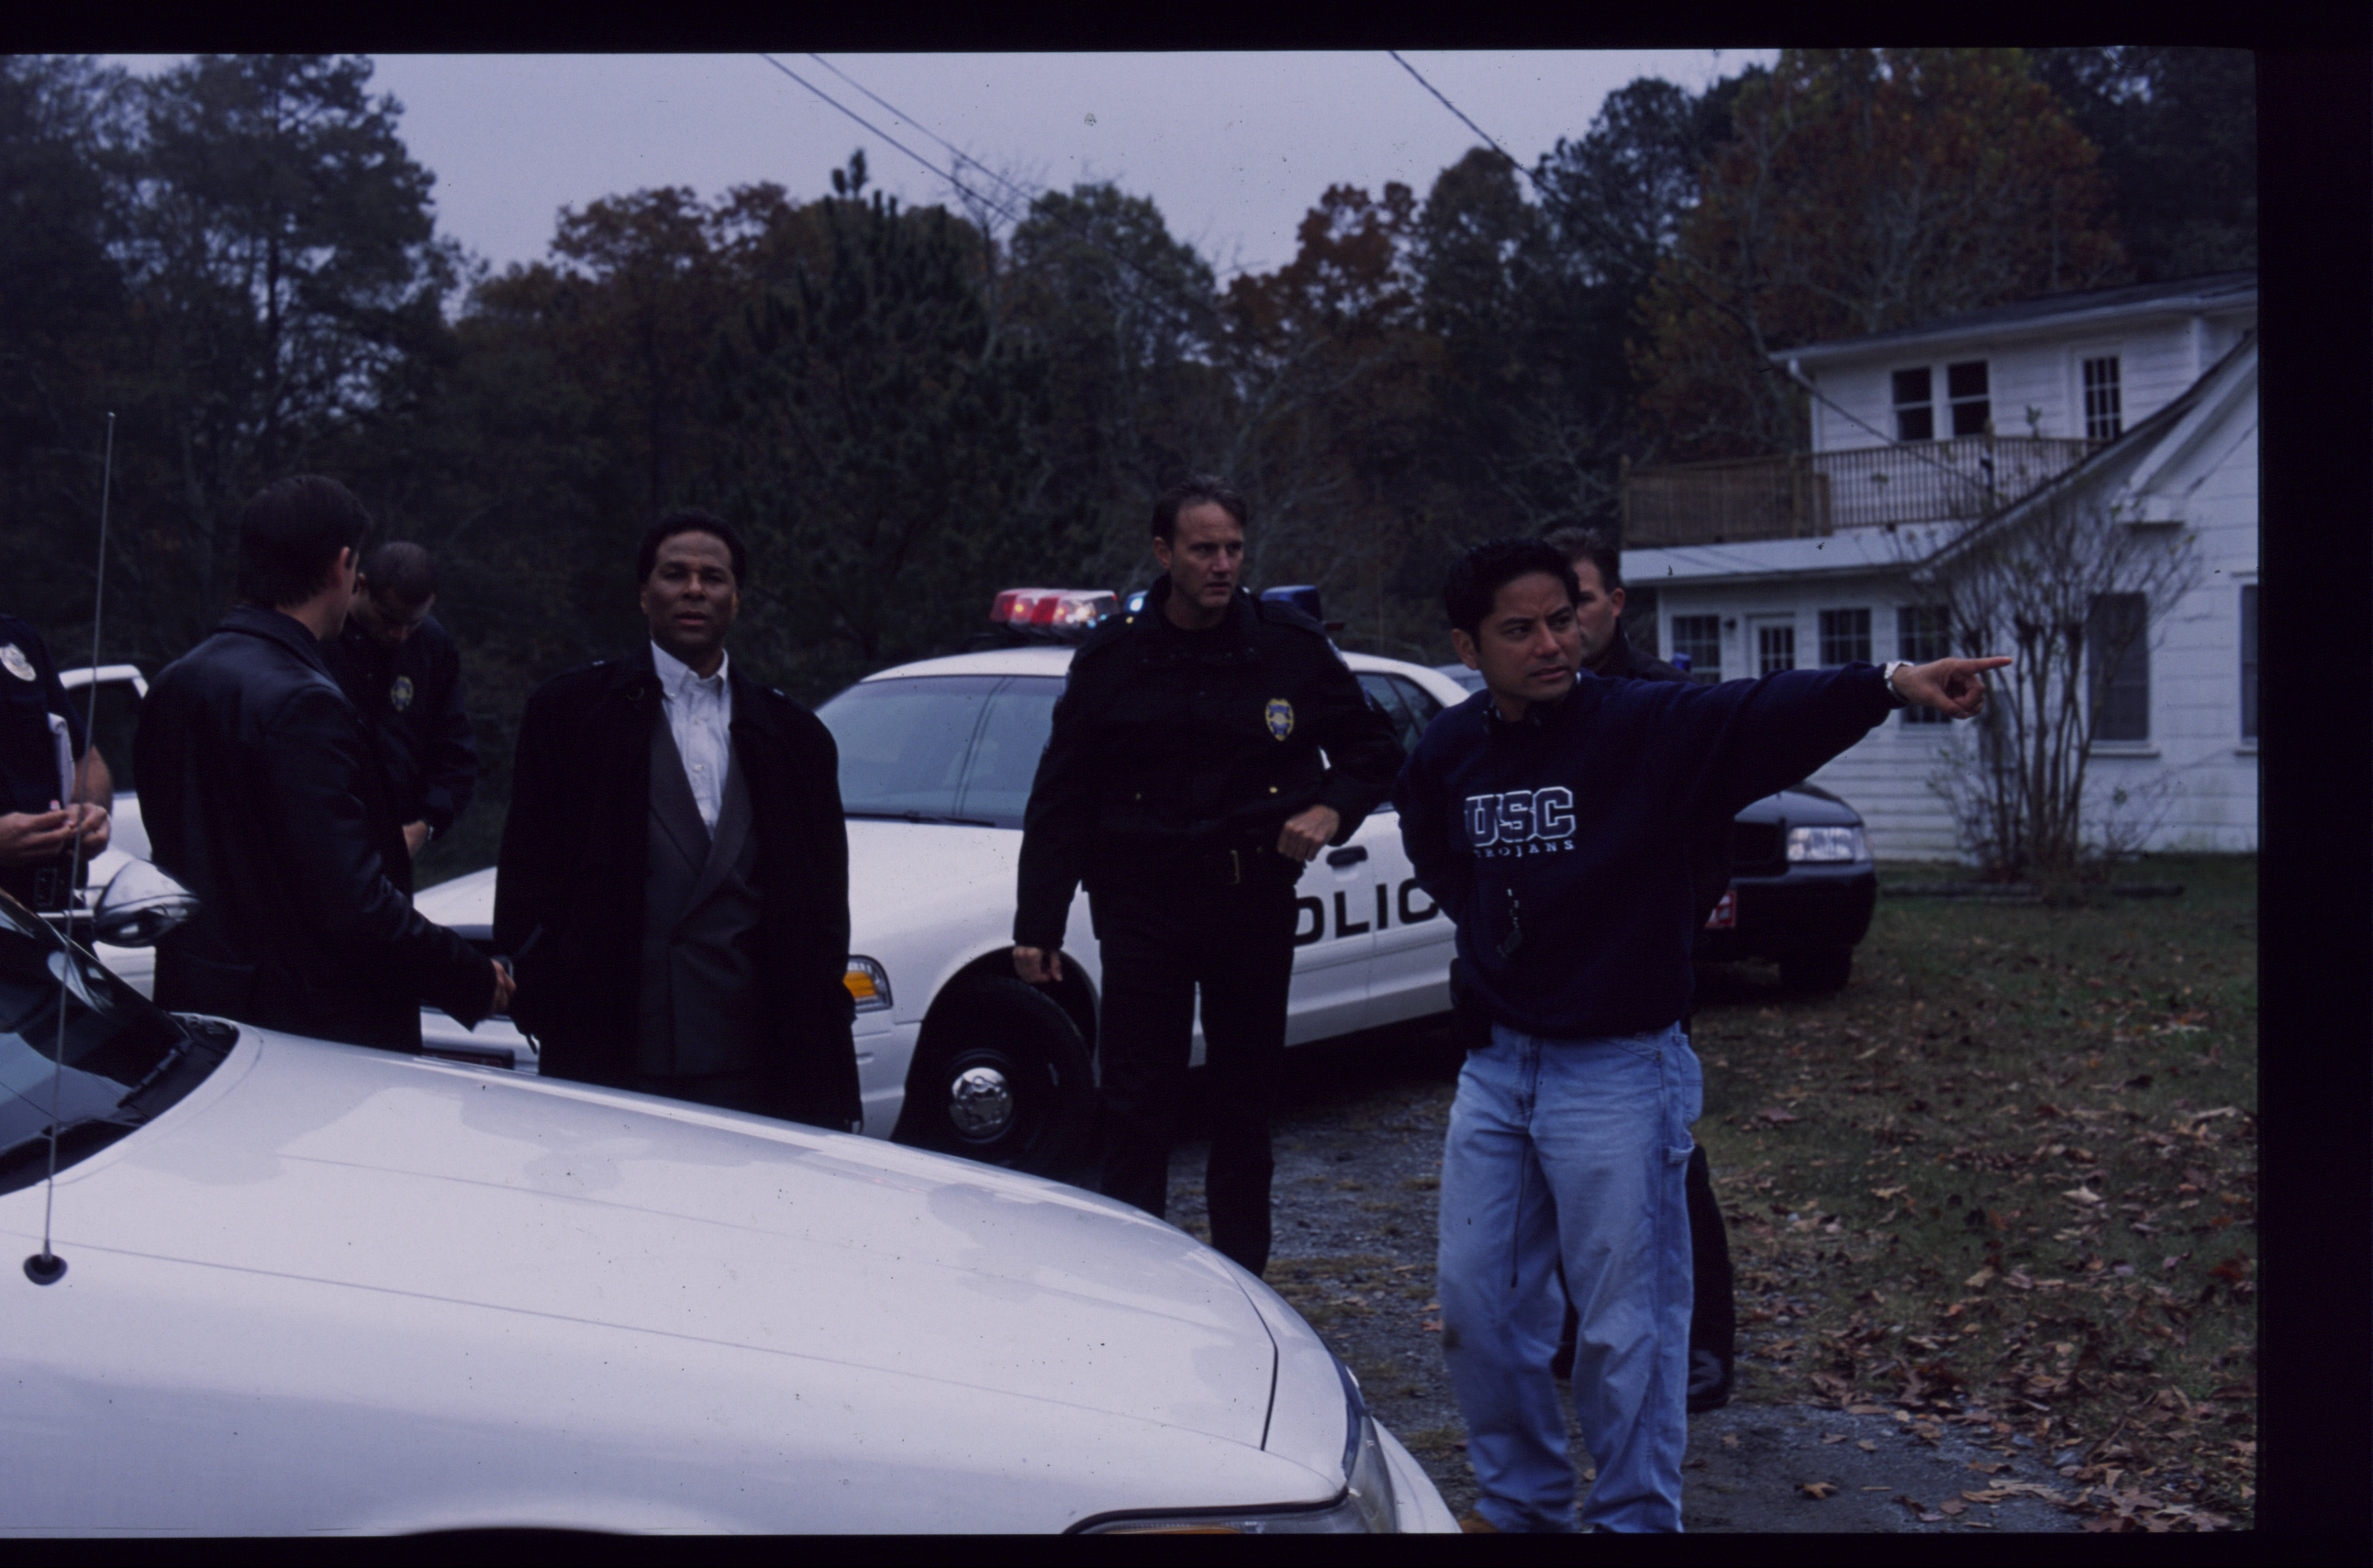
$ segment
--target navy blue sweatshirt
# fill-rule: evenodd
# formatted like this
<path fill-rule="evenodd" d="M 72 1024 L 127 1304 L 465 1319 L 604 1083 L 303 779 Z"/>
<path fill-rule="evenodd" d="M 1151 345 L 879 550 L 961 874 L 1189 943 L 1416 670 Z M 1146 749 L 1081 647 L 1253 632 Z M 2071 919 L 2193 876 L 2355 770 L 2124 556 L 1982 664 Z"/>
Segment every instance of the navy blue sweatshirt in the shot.
<path fill-rule="evenodd" d="M 1797 781 L 1860 739 L 1895 707 L 1877 667 L 1858 663 L 1712 685 L 1609 680 L 1582 673 L 1571 693 L 1512 723 L 1500 718 L 1488 690 L 1436 718 L 1407 762 L 1395 792 L 1405 846 L 1420 883 L 1455 922 L 1457 953 L 1491 1018 L 1526 1033 L 1568 1038 L 1627 1036 L 1659 1029 L 1685 1017 L 1690 1000 L 1691 952 L 1697 920 L 1689 872 L 1689 841 L 1755 800 Z"/>

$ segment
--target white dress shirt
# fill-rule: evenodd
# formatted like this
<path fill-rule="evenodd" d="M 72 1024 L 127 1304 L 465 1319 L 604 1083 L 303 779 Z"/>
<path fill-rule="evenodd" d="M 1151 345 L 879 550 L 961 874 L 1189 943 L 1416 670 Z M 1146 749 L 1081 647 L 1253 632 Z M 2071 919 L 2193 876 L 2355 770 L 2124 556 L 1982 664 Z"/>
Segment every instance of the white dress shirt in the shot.
<path fill-rule="evenodd" d="M 731 688 L 727 677 L 730 665 L 722 656 L 716 673 L 704 679 L 653 641 L 651 647 L 668 722 L 692 792 L 706 828 L 714 833 L 719 812 L 730 757 Z"/>

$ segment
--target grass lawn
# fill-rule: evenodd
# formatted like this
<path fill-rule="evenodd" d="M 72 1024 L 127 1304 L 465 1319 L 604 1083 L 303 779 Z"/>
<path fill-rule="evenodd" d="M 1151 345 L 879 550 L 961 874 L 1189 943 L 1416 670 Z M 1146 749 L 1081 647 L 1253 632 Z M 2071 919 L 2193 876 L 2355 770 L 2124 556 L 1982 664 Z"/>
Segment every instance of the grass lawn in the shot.
<path fill-rule="evenodd" d="M 2256 1468 L 2257 869 L 2254 857 L 2158 856 L 2122 869 L 2121 882 L 2181 884 L 2180 896 L 2115 897 L 2063 907 L 1888 895 L 1888 888 L 1951 876 L 1938 867 L 1882 867 L 1879 907 L 1847 989 L 1827 998 L 1781 998 L 1749 968 L 1708 974 L 1694 1040 L 1707 1068 L 1707 1111 L 1695 1130 L 1712 1158 L 1738 1267 L 1742 1398 L 1882 1409 L 1918 1430 L 1945 1424 L 2049 1457 L 2102 1528 L 2157 1530 L 2247 1526 Z"/>

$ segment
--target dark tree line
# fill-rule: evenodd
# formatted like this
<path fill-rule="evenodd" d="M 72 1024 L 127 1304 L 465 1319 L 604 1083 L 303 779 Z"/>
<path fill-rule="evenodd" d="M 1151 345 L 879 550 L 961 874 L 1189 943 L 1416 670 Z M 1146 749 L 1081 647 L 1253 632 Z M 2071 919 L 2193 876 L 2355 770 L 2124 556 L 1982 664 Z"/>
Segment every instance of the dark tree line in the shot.
<path fill-rule="evenodd" d="M 195 642 L 228 601 L 238 507 L 272 476 L 310 468 L 345 478 L 392 535 L 439 553 L 442 616 L 466 648 L 495 824 L 517 710 L 536 682 L 636 636 L 632 540 L 657 509 L 699 504 L 733 515 L 757 548 L 735 657 L 811 702 L 873 667 L 962 645 L 1001 585 L 1140 582 L 1151 497 L 1190 468 L 1232 474 L 1255 501 L 1255 576 L 1319 584 L 1350 646 L 1443 658 L 1432 593 L 1450 553 L 1480 536 L 1618 519 L 1620 465 L 1770 451 L 1801 439 L 1801 415 L 1760 366 L 1771 348 L 2037 292 L 2254 264 L 2254 125 L 2248 56 L 2220 50 L 1797 51 L 1699 92 L 1640 79 L 1527 169 L 1479 147 L 1417 191 L 1329 188 L 1311 209 L 1286 265 L 1225 286 L 1147 198 L 1097 183 L 1042 193 L 1010 225 L 979 202 L 910 209 L 869 189 L 861 152 L 807 198 L 781 185 L 631 191 L 564 213 L 545 258 L 490 275 L 434 229 L 429 189 L 363 58 L 204 55 L 146 81 L 83 59 L 0 59 L 0 542 L 12 563 L 10 602 L 69 648 L 88 636 L 106 414 L 116 415 L 107 652 L 153 668 Z"/>

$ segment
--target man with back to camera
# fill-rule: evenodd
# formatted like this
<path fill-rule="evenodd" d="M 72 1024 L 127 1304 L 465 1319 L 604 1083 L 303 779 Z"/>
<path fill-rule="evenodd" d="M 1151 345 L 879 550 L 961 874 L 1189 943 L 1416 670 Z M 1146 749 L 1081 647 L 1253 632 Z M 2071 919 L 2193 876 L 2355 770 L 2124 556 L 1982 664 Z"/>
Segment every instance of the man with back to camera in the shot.
<path fill-rule="evenodd" d="M 450 831 L 470 803 L 477 773 L 477 756 L 462 697 L 458 649 L 442 626 L 431 616 L 437 594 L 433 561 L 425 547 L 392 540 L 372 546 L 362 561 L 353 611 L 342 633 L 322 646 L 331 669 L 371 732 L 409 854 L 416 856 L 427 843 Z"/>
<path fill-rule="evenodd" d="M 1575 1474 L 1549 1362 L 1560 1310 L 1556 1271 L 1581 1316 L 1573 1386 L 1582 1437 L 1598 1469 L 1580 1518 L 1585 1527 L 1633 1531 L 1679 1530 L 1691 1269 L 1683 1184 L 1702 1079 L 1679 1022 L 1689 1008 L 1691 941 L 1699 915 L 1688 849 L 1694 838 L 1849 747 L 1896 708 L 1914 702 L 1959 718 L 1982 708 L 1981 672 L 2010 662 L 1989 658 L 1790 672 L 1716 686 L 1579 677 L 1578 582 L 1563 554 L 1543 540 L 1525 538 L 1476 545 L 1450 571 L 1443 597 L 1460 659 L 1484 674 L 1486 690 L 1436 718 L 1404 768 L 1396 794 L 1404 840 L 1420 882 L 1455 920 L 1459 959 L 1490 1029 L 1463 1066 L 1444 1151 L 1438 1270 L 1445 1354 L 1480 1491 L 1470 1529 L 1547 1532 L 1574 1528 Z"/>
<path fill-rule="evenodd" d="M 514 1016 L 539 1043 L 544 1073 L 852 1131 L 861 1117 L 851 1028 L 855 1004 L 845 985 L 849 935 L 847 842 L 832 736 L 810 711 L 731 666 L 724 648 L 748 573 L 745 544 L 730 523 L 707 512 L 683 509 L 661 517 L 644 532 L 636 565 L 649 638 L 628 655 L 555 675 L 531 697 L 521 720 L 497 883 L 496 942 L 515 957 L 520 989 Z"/>
<path fill-rule="evenodd" d="M 160 673 L 142 706 L 134 757 L 155 862 L 199 898 L 198 915 L 159 942 L 155 993 L 160 1007 L 221 1014 L 265 1027 L 393 1049 L 418 1051 L 424 1000 L 469 1025 L 508 1004 L 510 977 L 454 932 L 424 920 L 411 907 L 411 860 L 362 720 L 329 672 L 320 646 L 341 631 L 354 598 L 357 556 L 369 516 L 341 484 L 302 475 L 271 485 L 249 502 L 239 521 L 238 603 L 203 643 Z"/>
<path fill-rule="evenodd" d="M 42 639 L 29 621 L 0 614 L 0 888 L 35 911 L 64 911 L 72 900 L 78 836 L 82 867 L 105 848 L 111 836 L 111 778 L 104 761 L 85 733 L 84 716 L 71 701 Z"/>
<path fill-rule="evenodd" d="M 1389 720 L 1373 706 L 1318 625 L 1294 609 L 1254 599 L 1240 585 L 1249 507 L 1223 480 L 1198 475 L 1163 493 L 1154 507 L 1151 548 L 1163 569 L 1139 610 L 1099 625 L 1075 654 L 1026 809 L 1014 929 L 1016 974 L 1035 985 L 1061 979 L 1059 950 L 1075 888 L 1085 883 L 1102 961 L 1101 1190 L 1162 1217 L 1199 989 L 1214 1120 L 1207 1183 L 1212 1246 L 1257 1276 L 1270 1251 L 1270 1136 L 1292 965 L 1296 880 L 1325 846 L 1344 844 L 1387 791 L 1401 755 Z"/>
<path fill-rule="evenodd" d="M 1689 1229 L 1693 1281 L 1687 1409 L 1692 1413 L 1716 1409 L 1729 1400 L 1735 1364 L 1736 1316 L 1734 1275 L 1725 1230 L 1702 1144 L 1692 1147 L 1687 1173 L 1686 1210 Z M 1577 656 L 1581 668 L 1604 678 L 1687 683 L 1690 677 L 1673 666 L 1638 649 L 1626 634 L 1621 617 L 1626 603 L 1618 551 L 1605 534 L 1596 529 L 1564 528 L 1543 537 L 1566 556 L 1576 576 Z M 1725 820 L 1695 837 L 1689 847 L 1689 872 L 1701 928 L 1729 884 L 1732 825 Z M 1551 1369 L 1558 1377 L 1570 1375 L 1575 1348 L 1576 1316 L 1569 1305 Z M 1690 1021 L 1686 1013 L 1680 1023 L 1688 1034 Z"/>

